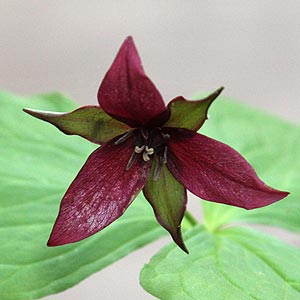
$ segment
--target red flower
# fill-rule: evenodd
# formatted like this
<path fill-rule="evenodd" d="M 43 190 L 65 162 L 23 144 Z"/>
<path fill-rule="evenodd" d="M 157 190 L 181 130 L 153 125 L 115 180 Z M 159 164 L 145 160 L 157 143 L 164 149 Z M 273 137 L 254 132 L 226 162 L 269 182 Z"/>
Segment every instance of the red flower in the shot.
<path fill-rule="evenodd" d="M 153 207 L 157 220 L 170 234 L 179 247 L 187 252 L 181 236 L 180 225 L 185 212 L 187 197 L 186 193 L 187 189 L 202 199 L 250 209 L 266 206 L 287 196 L 288 192 L 283 192 L 267 186 L 257 176 L 254 170 L 241 155 L 227 145 L 197 133 L 207 117 L 207 111 L 211 103 L 222 92 L 222 87 L 203 100 L 189 101 L 181 97 L 174 98 L 166 107 L 160 93 L 145 74 L 132 38 L 128 37 L 121 47 L 111 67 L 105 76 L 98 93 L 99 106 L 85 106 L 69 113 L 51 113 L 24 109 L 27 113 L 51 123 L 67 134 L 76 134 L 102 146 L 91 154 L 62 199 L 60 211 L 48 242 L 48 246 L 57 246 L 82 240 L 104 228 L 121 216 L 137 195 L 142 189 L 145 197 Z"/>

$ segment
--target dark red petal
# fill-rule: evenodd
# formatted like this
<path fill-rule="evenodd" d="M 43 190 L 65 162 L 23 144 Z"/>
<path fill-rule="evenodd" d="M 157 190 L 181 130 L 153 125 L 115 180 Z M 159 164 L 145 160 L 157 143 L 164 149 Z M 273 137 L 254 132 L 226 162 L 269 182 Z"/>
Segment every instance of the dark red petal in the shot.
<path fill-rule="evenodd" d="M 171 235 L 175 243 L 184 251 L 188 253 L 183 241 L 182 238 L 180 225 L 185 212 L 187 199 L 186 190 L 174 177 L 165 165 L 163 165 L 159 173 L 159 177 L 155 181 L 154 177 L 157 161 L 157 159 L 152 167 L 151 175 L 143 190 L 144 195 L 153 208 L 156 217 L 158 221 Z"/>
<path fill-rule="evenodd" d="M 208 110 L 213 101 L 218 97 L 224 88 L 222 87 L 214 92 L 208 96 L 200 100 L 194 100 L 190 101 L 180 96 L 175 98 L 168 104 L 168 108 L 170 112 L 170 117 L 164 125 L 166 127 L 184 128 L 189 129 L 195 131 L 199 130 L 205 121 L 206 121 L 207 117 Z"/>
<path fill-rule="evenodd" d="M 277 190 L 270 187 L 263 183 L 257 176 L 254 170 L 244 158 L 237 152 L 228 146 L 220 142 L 186 129 L 170 129 L 169 132 L 171 138 L 169 142 L 168 167 L 175 177 L 190 191 L 203 199 L 207 200 L 250 209 L 262 207 L 277 201 L 287 196 L 289 193 Z"/>
<path fill-rule="evenodd" d="M 151 164 L 143 162 L 139 156 L 128 172 L 126 166 L 134 148 L 132 137 L 121 144 L 117 145 L 112 141 L 104 145 L 93 152 L 67 191 L 61 203 L 60 210 L 49 240 L 47 245 L 52 246 L 61 245 L 78 241 L 88 237 L 102 229 L 121 216 L 139 192 L 144 186 L 149 175 Z"/>
<path fill-rule="evenodd" d="M 149 78 L 145 74 L 137 50 L 131 37 L 128 37 L 122 45 L 112 65 L 106 74 L 103 81 L 100 86 L 98 93 L 98 101 L 103 110 L 115 118 L 128 124 L 134 127 L 156 125 L 160 125 L 166 121 L 168 117 L 168 112 L 161 96 L 159 92 Z"/>
<path fill-rule="evenodd" d="M 27 109 L 22 109 L 27 113 L 37 118 L 50 123 L 66 134 L 71 135 L 78 135 L 88 140 L 98 144 L 102 144 L 123 133 L 129 130 L 131 128 L 126 124 L 114 119 L 103 111 L 99 106 L 84 106 L 68 113 L 62 113 L 42 111 Z"/>

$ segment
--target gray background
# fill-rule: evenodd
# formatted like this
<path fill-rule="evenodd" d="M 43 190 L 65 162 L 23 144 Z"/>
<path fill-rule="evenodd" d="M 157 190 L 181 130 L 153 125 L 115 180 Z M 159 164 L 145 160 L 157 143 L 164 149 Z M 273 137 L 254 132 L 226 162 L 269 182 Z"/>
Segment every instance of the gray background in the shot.
<path fill-rule="evenodd" d="M 44 0 L 8 1 L 0 0 L 0 87 L 14 92 L 26 95 L 56 90 L 64 92 L 71 97 L 81 103 L 96 104 L 96 94 L 100 82 L 111 63 L 121 43 L 127 35 L 133 35 L 148 74 L 156 84 L 166 101 L 178 95 L 189 97 L 200 91 L 211 91 L 222 85 L 226 87 L 224 94 L 293 121 L 299 121 L 300 107 L 299 101 L 300 91 L 300 1 L 256 1 L 155 1 L 56 1 Z M 138 280 L 139 270 L 162 245 L 170 241 L 166 238 L 141 249 L 63 293 L 45 298 L 58 300 L 69 299 L 105 300 L 116 299 L 153 299 L 139 287 Z M 272 233 L 294 244 L 300 244 L 299 236 L 288 234 L 283 231 L 272 229 Z M 193 208 L 199 210 L 198 205 Z"/>

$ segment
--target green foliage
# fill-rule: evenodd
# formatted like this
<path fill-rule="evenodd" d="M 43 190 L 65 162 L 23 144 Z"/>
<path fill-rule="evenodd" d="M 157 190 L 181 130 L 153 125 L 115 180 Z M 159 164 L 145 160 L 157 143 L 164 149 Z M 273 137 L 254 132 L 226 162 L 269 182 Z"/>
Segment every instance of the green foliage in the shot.
<path fill-rule="evenodd" d="M 129 253 L 164 234 L 164 231 L 157 226 L 151 207 L 142 197 L 138 198 L 122 218 L 101 232 L 81 242 L 70 245 L 52 248 L 47 247 L 46 243 L 57 215 L 60 201 L 64 193 L 86 159 L 96 146 L 78 137 L 67 137 L 51 125 L 30 117 L 21 110 L 25 107 L 54 111 L 69 111 L 75 109 L 75 104 L 60 94 L 53 94 L 24 98 L 3 92 L 0 95 L 0 109 L 1 113 L 0 124 L 0 173 L 1 179 L 0 198 L 0 300 L 24 300 L 37 298 L 64 290 Z"/>
<path fill-rule="evenodd" d="M 148 265 L 143 268 L 140 278 L 142 286 L 151 294 L 163 300 L 187 300 L 191 299 L 212 300 L 259 300 L 281 300 L 285 299 L 296 300 L 300 299 L 300 269 L 295 266 L 300 266 L 300 254 L 298 250 L 285 244 L 278 240 L 246 228 L 229 228 L 213 233 L 209 232 L 203 227 L 195 227 L 186 234 L 185 239 L 190 254 L 186 255 L 172 244 L 166 247 L 153 257 Z"/>
<path fill-rule="evenodd" d="M 224 226 L 237 223 L 257 223 L 278 226 L 294 231 L 300 232 L 300 131 L 295 125 L 219 97 L 209 110 L 211 119 L 201 128 L 201 132 L 230 145 L 246 157 L 263 180 L 273 187 L 291 192 L 289 197 L 270 206 L 250 211 L 219 204 L 202 201 L 204 209 L 204 226 L 197 226 L 184 233 L 184 239 L 191 254 L 186 254 L 172 243 L 160 251 L 141 272 L 141 284 L 149 292 L 160 299 L 173 300 L 197 299 L 206 300 L 238 300 L 258 299 L 265 300 L 300 299 L 300 251 L 276 239 L 246 228 Z M 157 225 L 150 206 L 141 195 L 120 219 L 99 233 L 83 241 L 70 245 L 48 248 L 46 244 L 57 213 L 62 196 L 86 159 L 96 146 L 76 136 L 66 136 L 50 125 L 33 118 L 22 112 L 23 107 L 53 111 L 72 111 L 76 104 L 59 94 L 53 94 L 23 98 L 2 91 L 0 95 L 0 181 L 0 300 L 31 300 L 64 290 L 129 253 L 166 233 Z M 195 226 L 187 217 L 183 223 L 183 229 Z M 164 197 L 169 196 L 164 189 Z M 167 219 L 163 221 L 173 225 Z"/>

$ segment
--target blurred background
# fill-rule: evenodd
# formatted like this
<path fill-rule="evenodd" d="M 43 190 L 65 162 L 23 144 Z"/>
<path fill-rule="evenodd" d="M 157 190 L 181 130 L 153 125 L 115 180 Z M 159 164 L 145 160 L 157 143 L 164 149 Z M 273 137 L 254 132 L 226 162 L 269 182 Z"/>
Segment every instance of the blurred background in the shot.
<path fill-rule="evenodd" d="M 221 86 L 225 86 L 224 95 L 231 97 L 292 121 L 299 122 L 300 108 L 300 1 L 261 0 L 201 1 L 170 1 L 108 1 L 94 0 L 84 1 L 28 0 L 24 1 L 0 0 L 0 88 L 23 95 L 27 95 L 53 91 L 63 92 L 81 104 L 97 104 L 96 96 L 99 84 L 126 36 L 133 35 L 146 71 L 167 101 L 179 95 L 183 95 L 188 98 L 201 91 L 212 91 Z M 49 300 L 82 299 L 92 300 L 133 299 L 153 299 L 140 288 L 138 282 L 139 270 L 161 246 L 169 241 L 168 237 L 129 255 L 124 259 L 85 280 L 79 285 L 60 294 L 44 298 Z M 280 231 L 275 231 L 284 239 L 296 244 L 296 237 Z"/>

